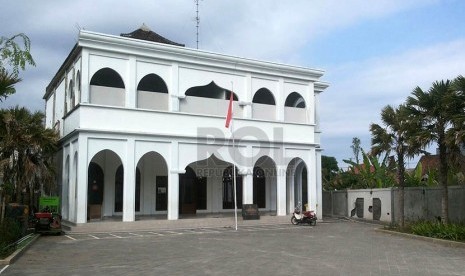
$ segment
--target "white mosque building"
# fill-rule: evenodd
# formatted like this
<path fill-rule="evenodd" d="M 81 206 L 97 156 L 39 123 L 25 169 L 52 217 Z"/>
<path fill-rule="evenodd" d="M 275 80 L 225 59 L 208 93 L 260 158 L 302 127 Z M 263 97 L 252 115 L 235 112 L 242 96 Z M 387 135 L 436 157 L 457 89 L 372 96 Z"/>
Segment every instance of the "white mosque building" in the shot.
<path fill-rule="evenodd" d="M 245 204 L 256 204 L 261 212 L 284 216 L 291 213 L 299 201 L 322 214 L 322 188 L 319 110 L 319 94 L 329 86 L 320 80 L 325 71 L 219 54 L 185 47 L 160 36 L 143 25 L 139 30 L 117 36 L 81 30 L 76 44 L 46 89 L 46 126 L 58 129 L 60 136 L 60 149 L 58 156 L 62 215 L 65 220 L 78 224 L 110 217 L 124 221 L 133 221 L 142 216 L 173 220 L 197 214 L 214 214 L 234 212 L 233 165 L 236 172 L 238 210 Z M 233 98 L 234 113 L 232 127 L 225 128 L 225 119 L 231 94 Z"/>

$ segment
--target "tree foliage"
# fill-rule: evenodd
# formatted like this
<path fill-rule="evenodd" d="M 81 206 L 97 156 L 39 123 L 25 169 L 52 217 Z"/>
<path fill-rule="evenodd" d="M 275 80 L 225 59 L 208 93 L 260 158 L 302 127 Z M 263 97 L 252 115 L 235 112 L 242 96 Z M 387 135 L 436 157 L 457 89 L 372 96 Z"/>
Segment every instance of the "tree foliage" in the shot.
<path fill-rule="evenodd" d="M 338 164 L 336 159 L 337 158 L 328 156 L 322 155 L 321 159 L 322 165 L 322 169 L 323 187 L 326 189 L 330 189 L 331 183 L 337 174 L 339 170 Z"/>
<path fill-rule="evenodd" d="M 21 33 L 8 38 L 4 36 L 0 37 L 0 101 L 15 93 L 16 91 L 14 85 L 21 81 L 19 77 L 19 70 L 24 70 L 27 64 L 35 66 L 35 62 L 30 52 L 30 39 L 25 34 Z"/>
<path fill-rule="evenodd" d="M 423 149 L 432 144 L 436 143 L 439 153 L 439 182 L 443 189 L 442 202 L 442 218 L 444 222 L 448 223 L 448 175 L 450 168 L 451 157 L 458 154 L 458 150 L 460 143 L 464 141 L 460 134 L 463 133 L 463 118 L 465 110 L 465 94 L 459 89 L 464 77 L 459 77 L 455 80 L 437 81 L 433 83 L 429 90 L 425 91 L 418 87 L 414 89 L 411 95 L 406 99 L 406 104 L 412 119 L 415 120 L 418 126 L 410 137 L 409 142 L 417 148 Z"/>
<path fill-rule="evenodd" d="M 16 202 L 20 202 L 28 204 L 32 204 L 32 197 L 26 198 L 21 197 L 24 191 L 28 192 L 31 197 L 35 191 L 44 192 L 44 184 L 54 183 L 53 157 L 56 151 L 58 138 L 58 134 L 53 130 L 44 128 L 43 124 L 44 114 L 41 112 L 31 112 L 23 107 L 15 107 L 5 110 L 0 110 L 0 163 L 3 174 L 3 182 L 5 186 L 2 192 L 12 200 Z"/>

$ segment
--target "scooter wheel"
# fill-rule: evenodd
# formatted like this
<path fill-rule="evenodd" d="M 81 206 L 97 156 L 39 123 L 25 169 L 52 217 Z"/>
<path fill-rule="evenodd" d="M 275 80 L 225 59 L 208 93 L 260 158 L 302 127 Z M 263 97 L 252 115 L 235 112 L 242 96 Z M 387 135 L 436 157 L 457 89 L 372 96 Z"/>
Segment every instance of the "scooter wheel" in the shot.
<path fill-rule="evenodd" d="M 295 216 L 292 216 L 291 221 L 291 222 L 293 225 L 297 225 L 298 223 L 298 221 Z"/>
<path fill-rule="evenodd" d="M 316 220 L 312 220 L 314 221 L 311 223 L 311 225 L 316 226 Z"/>

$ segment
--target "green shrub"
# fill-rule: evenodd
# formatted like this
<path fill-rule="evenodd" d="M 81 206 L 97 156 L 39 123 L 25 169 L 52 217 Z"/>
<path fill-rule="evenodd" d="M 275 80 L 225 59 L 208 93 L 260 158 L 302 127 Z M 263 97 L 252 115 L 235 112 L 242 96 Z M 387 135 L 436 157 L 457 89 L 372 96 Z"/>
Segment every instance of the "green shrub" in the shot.
<path fill-rule="evenodd" d="M 462 223 L 458 224 L 444 224 L 440 222 L 423 221 L 417 222 L 409 226 L 413 234 L 430 237 L 458 241 L 465 241 L 465 224 Z"/>
<path fill-rule="evenodd" d="M 7 247 L 12 244 L 21 238 L 21 229 L 20 225 L 16 220 L 9 218 L 4 218 L 4 222 L 0 224 L 0 257 L 3 257 L 7 255 L 12 252 L 15 248 L 14 246 L 12 247 Z"/>

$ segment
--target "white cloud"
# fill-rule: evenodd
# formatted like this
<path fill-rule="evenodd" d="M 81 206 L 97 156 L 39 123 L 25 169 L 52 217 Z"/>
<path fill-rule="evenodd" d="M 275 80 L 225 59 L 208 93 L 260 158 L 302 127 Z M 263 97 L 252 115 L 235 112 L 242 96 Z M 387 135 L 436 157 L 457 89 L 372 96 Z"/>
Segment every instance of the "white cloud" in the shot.
<path fill-rule="evenodd" d="M 348 146 L 345 154 L 347 158 L 352 137 L 364 137 L 364 147 L 370 147 L 370 141 L 369 125 L 373 122 L 379 123 L 381 109 L 387 104 L 396 105 L 403 103 L 417 85 L 427 90 L 435 80 L 452 79 L 460 75 L 465 75 L 465 39 L 461 39 L 429 46 L 419 49 L 410 50 L 394 56 L 387 56 L 355 63 L 342 65 L 337 68 L 328 68 L 331 76 L 329 80 L 333 85 L 321 95 L 321 112 L 323 136 L 323 147 L 328 147 L 332 140 L 340 140 L 345 137 Z M 340 155 L 340 151 L 333 154 Z M 332 153 L 332 149 L 327 150 Z"/>

